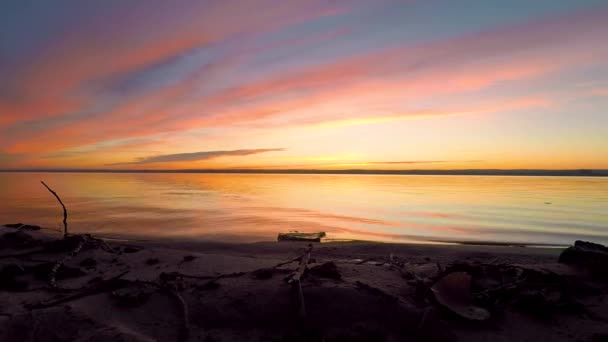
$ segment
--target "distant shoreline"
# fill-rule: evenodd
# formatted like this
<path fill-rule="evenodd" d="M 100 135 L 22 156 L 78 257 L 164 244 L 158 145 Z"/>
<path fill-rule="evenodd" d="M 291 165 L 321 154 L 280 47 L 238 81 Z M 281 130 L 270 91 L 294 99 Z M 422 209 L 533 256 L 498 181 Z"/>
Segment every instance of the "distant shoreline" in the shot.
<path fill-rule="evenodd" d="M 213 174 L 318 174 L 339 175 L 343 174 L 354 175 L 451 175 L 474 176 L 557 176 L 580 177 L 608 177 L 608 170 L 592 170 L 588 169 L 566 170 L 517 169 L 510 170 L 502 169 L 475 169 L 453 170 L 362 170 L 358 169 L 338 170 L 317 170 L 295 169 L 191 169 L 169 170 L 122 170 L 100 169 L 0 169 L 0 173 L 190 173 Z"/>

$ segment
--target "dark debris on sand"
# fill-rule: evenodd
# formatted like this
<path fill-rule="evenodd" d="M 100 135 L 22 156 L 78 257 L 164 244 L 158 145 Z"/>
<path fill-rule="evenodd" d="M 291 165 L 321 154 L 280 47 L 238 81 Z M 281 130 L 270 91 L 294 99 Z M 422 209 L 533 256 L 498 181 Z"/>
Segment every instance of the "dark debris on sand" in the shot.
<path fill-rule="evenodd" d="M 558 263 L 530 265 L 469 260 L 455 260 L 442 264 L 430 261 L 412 262 L 406 258 L 376 257 L 367 262 L 329 259 L 320 247 L 309 246 L 299 251 L 300 256 L 273 266 L 265 265 L 254 270 L 197 275 L 195 265 L 207 262 L 206 257 L 180 254 L 176 256 L 154 254 L 154 250 L 115 243 L 113 247 L 88 235 L 69 235 L 64 239 L 40 239 L 18 228 L 8 228 L 0 238 L 0 340 L 13 341 L 21 340 L 168 341 L 359 341 L 463 340 L 472 341 L 500 338 L 514 340 L 530 338 L 537 329 L 547 329 L 548 339 L 566 341 L 575 336 L 582 341 L 600 340 L 608 331 L 608 309 L 602 300 L 608 296 L 608 283 L 605 274 L 608 264 L 608 249 L 604 246 L 579 241 L 562 253 Z M 558 322 L 574 322 L 577 332 L 565 331 Z M 144 265 L 162 265 L 165 273 Z M 111 323 L 120 318 L 121 324 Z"/>

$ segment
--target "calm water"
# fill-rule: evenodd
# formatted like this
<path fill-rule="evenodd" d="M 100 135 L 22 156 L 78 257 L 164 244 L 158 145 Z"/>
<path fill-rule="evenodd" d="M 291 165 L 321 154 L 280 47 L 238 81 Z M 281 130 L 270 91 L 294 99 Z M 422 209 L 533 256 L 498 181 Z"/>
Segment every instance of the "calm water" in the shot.
<path fill-rule="evenodd" d="M 172 237 L 237 241 L 274 240 L 279 231 L 326 231 L 329 238 L 411 242 L 416 241 L 479 241 L 569 244 L 576 239 L 585 239 L 608 244 L 608 178 L 460 176 L 307 175 L 199 174 L 114 174 L 0 173 L 0 221 L 5 223 L 26 222 L 53 228 L 60 228 L 61 210 L 55 200 L 38 182 L 42 179 L 58 192 L 68 207 L 71 230 L 110 236 L 132 235 L 146 237 Z"/>

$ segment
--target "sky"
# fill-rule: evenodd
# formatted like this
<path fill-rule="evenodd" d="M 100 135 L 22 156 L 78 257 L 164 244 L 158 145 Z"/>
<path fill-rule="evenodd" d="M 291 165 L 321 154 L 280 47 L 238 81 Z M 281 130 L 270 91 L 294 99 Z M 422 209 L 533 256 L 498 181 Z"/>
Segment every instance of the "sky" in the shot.
<path fill-rule="evenodd" d="M 158 0 L 56 1 L 5 0 L 0 3 L 0 168 L 214 169 L 221 168 L 290 169 L 608 169 L 608 1 L 576 0 L 495 1 L 285 0 L 162 1 Z"/>

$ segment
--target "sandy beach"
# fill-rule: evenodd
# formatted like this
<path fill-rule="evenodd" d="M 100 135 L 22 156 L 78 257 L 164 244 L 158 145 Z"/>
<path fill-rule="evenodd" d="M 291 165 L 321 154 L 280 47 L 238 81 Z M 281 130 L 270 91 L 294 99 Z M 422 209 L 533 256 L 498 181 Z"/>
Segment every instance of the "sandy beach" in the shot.
<path fill-rule="evenodd" d="M 356 242 L 309 243 L 303 242 L 266 242 L 246 244 L 176 241 L 111 241 L 78 234 L 64 239 L 58 233 L 0 227 L 0 341 L 384 341 L 439 340 L 495 341 L 546 339 L 554 341 L 599 341 L 608 336 L 608 308 L 606 283 L 582 269 L 556 262 L 563 249 L 497 246 L 421 245 Z M 461 282 L 442 291 L 439 281 L 454 273 L 471 277 L 463 295 Z M 458 311 L 459 306 L 470 306 L 488 314 L 484 319 L 467 317 Z M 456 298 L 456 308 L 449 303 L 451 295 L 471 298 Z"/>

